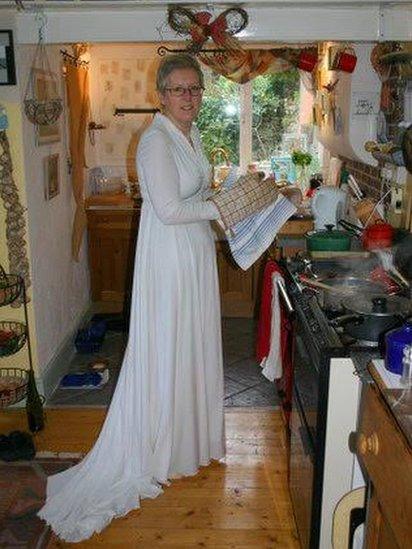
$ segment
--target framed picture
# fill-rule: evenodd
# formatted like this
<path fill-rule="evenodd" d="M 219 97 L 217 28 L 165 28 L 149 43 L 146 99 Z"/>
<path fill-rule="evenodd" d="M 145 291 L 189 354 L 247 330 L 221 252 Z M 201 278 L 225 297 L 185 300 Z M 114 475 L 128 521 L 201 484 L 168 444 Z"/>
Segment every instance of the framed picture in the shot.
<path fill-rule="evenodd" d="M 45 166 L 45 199 L 50 200 L 54 197 L 58 195 L 60 191 L 59 168 L 59 154 L 58 153 L 47 156 L 44 160 Z"/>
<path fill-rule="evenodd" d="M 0 85 L 16 85 L 16 77 L 14 53 L 13 42 L 13 36 L 11 30 L 0 30 Z"/>
<path fill-rule="evenodd" d="M 57 76 L 49 72 L 39 69 L 33 69 L 33 83 L 34 95 L 38 101 L 44 101 L 51 97 L 56 97 L 60 95 L 57 88 Z M 60 141 L 60 120 L 50 125 L 36 125 L 36 145 L 42 145 Z"/>

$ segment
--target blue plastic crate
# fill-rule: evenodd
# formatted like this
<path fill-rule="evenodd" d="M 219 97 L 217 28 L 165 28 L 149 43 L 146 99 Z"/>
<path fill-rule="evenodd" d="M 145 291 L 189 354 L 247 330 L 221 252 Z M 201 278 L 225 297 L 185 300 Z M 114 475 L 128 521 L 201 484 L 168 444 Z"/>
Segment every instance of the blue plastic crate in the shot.
<path fill-rule="evenodd" d="M 106 325 L 105 321 L 96 321 L 89 324 L 89 326 L 83 329 L 78 330 L 75 340 L 75 346 L 78 353 L 94 353 L 99 351 L 103 343 L 106 331 Z"/>

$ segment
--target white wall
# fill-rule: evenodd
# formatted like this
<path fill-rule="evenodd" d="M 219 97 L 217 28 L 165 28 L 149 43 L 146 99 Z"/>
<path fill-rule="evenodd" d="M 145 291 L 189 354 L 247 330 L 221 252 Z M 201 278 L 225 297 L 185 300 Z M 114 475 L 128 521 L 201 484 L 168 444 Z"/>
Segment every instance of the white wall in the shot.
<path fill-rule="evenodd" d="M 382 40 L 412 40 L 412 12 L 410 3 L 389 0 L 384 3 L 376 1 L 364 1 L 345 5 L 339 0 L 315 3 L 308 6 L 306 0 L 295 2 L 273 2 L 270 7 L 267 2 L 254 7 L 251 2 L 246 7 L 249 17 L 249 24 L 240 37 L 254 41 L 260 40 L 283 41 L 337 40 L 365 41 Z M 100 7 L 93 10 L 74 3 L 62 10 L 45 7 L 48 18 L 46 40 L 52 43 L 81 41 L 96 42 L 126 42 L 135 41 L 156 42 L 176 40 L 176 35 L 167 25 L 167 4 L 149 7 L 137 1 L 134 7 L 129 5 L 120 9 L 105 9 Z M 23 43 L 35 43 L 37 39 L 37 24 L 34 19 L 34 14 L 27 11 L 18 14 L 18 42 Z M 203 2 L 197 9 L 204 8 Z M 222 9 L 217 6 L 217 14 Z"/>
<path fill-rule="evenodd" d="M 161 58 L 156 53 L 157 48 L 153 45 L 137 44 L 98 44 L 92 46 L 90 50 L 90 64 L 92 120 L 105 126 L 104 130 L 95 131 L 95 146 L 88 145 L 89 155 L 89 165 L 100 166 L 108 165 L 122 167 L 132 181 L 137 178 L 136 172 L 135 159 L 137 145 L 142 132 L 152 120 L 152 114 L 127 114 L 123 116 L 114 116 L 115 108 L 152 108 L 158 105 L 155 89 L 155 75 L 157 66 Z"/>
<path fill-rule="evenodd" d="M 36 323 L 38 367 L 40 375 L 45 375 L 48 367 L 67 336 L 75 329 L 80 318 L 89 304 L 89 276 L 86 245 L 84 240 L 78 264 L 71 257 L 71 235 L 74 212 L 74 204 L 70 181 L 67 171 L 67 155 L 68 147 L 65 131 L 64 117 L 60 117 L 61 142 L 36 146 L 35 126 L 23 115 L 24 150 L 29 231 L 29 238 L 31 251 L 32 291 Z M 58 152 L 60 156 L 60 193 L 48 202 L 44 197 L 44 163 L 46 156 Z M 17 59 L 18 75 L 20 87 L 14 91 L 19 94 L 19 99 L 23 99 L 28 73 L 34 50 L 34 46 L 23 46 L 18 49 Z M 61 58 L 58 47 L 52 45 L 48 50 L 52 70 L 58 75 L 61 93 L 65 94 L 61 75 Z"/>
<path fill-rule="evenodd" d="M 377 114 L 379 107 L 381 83 L 370 62 L 370 54 L 375 44 L 358 44 L 354 45 L 357 58 L 357 63 L 353 73 L 346 73 L 342 71 L 328 71 L 328 56 L 326 52 L 332 44 L 325 44 L 325 53 L 320 70 L 320 80 L 321 86 L 338 81 L 335 88 L 335 102 L 337 110 L 340 114 L 342 123 L 340 127 L 334 123 L 333 116 L 331 112 L 326 116 L 317 130 L 318 140 L 335 156 L 343 156 L 368 163 L 376 166 L 376 160 L 364 150 L 364 143 L 369 140 L 376 141 L 377 123 Z M 372 103 L 374 111 L 370 114 L 357 114 L 359 99 L 366 99 Z M 316 101 L 320 102 L 323 91 L 318 91 Z"/>

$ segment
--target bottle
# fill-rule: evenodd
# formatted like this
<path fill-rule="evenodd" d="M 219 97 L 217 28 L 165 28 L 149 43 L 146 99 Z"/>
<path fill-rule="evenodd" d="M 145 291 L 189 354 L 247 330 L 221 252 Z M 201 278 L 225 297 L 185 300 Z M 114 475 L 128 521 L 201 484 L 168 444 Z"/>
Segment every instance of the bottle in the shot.
<path fill-rule="evenodd" d="M 26 403 L 26 411 L 29 428 L 31 432 L 38 432 L 44 428 L 43 398 L 39 395 L 36 384 L 33 369 L 29 369 Z"/>

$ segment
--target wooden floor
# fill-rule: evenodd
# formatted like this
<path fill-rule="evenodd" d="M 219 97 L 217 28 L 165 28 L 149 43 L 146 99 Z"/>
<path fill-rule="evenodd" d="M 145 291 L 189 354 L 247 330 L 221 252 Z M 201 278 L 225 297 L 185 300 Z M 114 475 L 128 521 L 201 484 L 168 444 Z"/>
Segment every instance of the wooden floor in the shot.
<path fill-rule="evenodd" d="M 126 517 L 114 520 L 100 535 L 96 535 L 86 542 L 70 545 L 53 537 L 47 549 L 68 547 L 87 548 L 99 547 L 138 548 L 173 548 L 202 547 L 218 549 L 239 548 L 299 548 L 287 486 L 287 468 L 285 442 L 282 419 L 279 411 L 242 408 L 226 410 L 226 426 L 227 456 L 224 463 L 216 462 L 209 466 L 202 468 L 196 476 L 173 481 L 156 500 L 143 500 L 141 509 L 129 513 Z M 48 410 L 47 429 L 36 437 L 36 445 L 39 450 L 74 452 L 87 451 L 95 439 L 104 416 L 104 409 L 70 409 Z M 5 431 L 9 425 L 3 413 L 0 417 L 0 431 Z M 20 428 L 15 424 L 18 414 L 14 417 L 13 428 Z"/>

